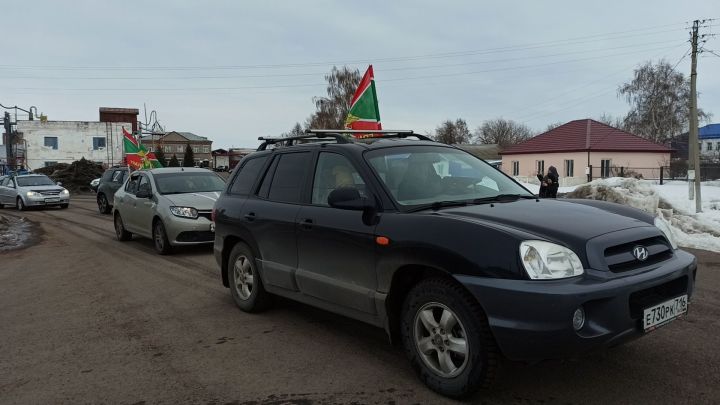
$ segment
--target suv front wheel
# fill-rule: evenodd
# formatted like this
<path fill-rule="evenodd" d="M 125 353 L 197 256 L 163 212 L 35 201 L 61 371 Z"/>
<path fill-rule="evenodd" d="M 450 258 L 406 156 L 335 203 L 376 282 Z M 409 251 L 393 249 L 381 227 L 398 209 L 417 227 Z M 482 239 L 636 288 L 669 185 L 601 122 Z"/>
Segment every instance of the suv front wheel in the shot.
<path fill-rule="evenodd" d="M 487 387 L 491 384 L 497 364 L 498 351 L 484 313 L 478 303 L 461 287 L 451 281 L 440 278 L 433 278 L 421 282 L 411 289 L 404 302 L 401 323 L 402 338 L 407 356 L 422 381 L 435 391 L 444 395 L 457 398 L 469 395 L 482 387 Z"/>
<path fill-rule="evenodd" d="M 233 248 L 230 254 L 228 265 L 228 272 L 231 294 L 237 306 L 245 312 L 258 312 L 267 308 L 271 302 L 271 297 L 264 289 L 260 276 L 257 270 L 255 259 L 253 254 L 248 246 L 242 243 L 238 243 Z"/>

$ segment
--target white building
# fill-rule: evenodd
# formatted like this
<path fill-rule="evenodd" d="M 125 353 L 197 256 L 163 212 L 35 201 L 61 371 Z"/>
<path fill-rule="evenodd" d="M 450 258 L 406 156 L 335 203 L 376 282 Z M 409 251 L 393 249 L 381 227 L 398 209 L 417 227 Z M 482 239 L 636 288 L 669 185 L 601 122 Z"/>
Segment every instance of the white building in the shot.
<path fill-rule="evenodd" d="M 60 121 L 49 121 L 43 122 L 37 121 L 18 121 L 17 130 L 21 135 L 25 151 L 25 166 L 30 170 L 59 163 L 71 163 L 82 158 L 111 166 L 121 164 L 123 157 L 123 137 L 122 128 L 124 127 L 130 131 L 132 127 L 132 123 L 112 122 Z"/>

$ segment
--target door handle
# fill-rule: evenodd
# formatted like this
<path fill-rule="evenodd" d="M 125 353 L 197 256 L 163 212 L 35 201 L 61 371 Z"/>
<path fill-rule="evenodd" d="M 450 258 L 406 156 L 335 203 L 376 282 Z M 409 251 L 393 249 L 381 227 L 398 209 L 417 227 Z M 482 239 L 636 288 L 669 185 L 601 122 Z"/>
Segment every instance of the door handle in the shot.
<path fill-rule="evenodd" d="M 256 216 L 254 212 L 247 213 L 249 214 L 244 215 L 244 218 L 248 221 L 254 221 L 256 218 Z"/>
<path fill-rule="evenodd" d="M 309 230 L 312 229 L 313 225 L 313 220 L 309 218 L 305 218 L 307 219 L 302 220 L 300 224 L 300 227 L 305 230 Z"/>

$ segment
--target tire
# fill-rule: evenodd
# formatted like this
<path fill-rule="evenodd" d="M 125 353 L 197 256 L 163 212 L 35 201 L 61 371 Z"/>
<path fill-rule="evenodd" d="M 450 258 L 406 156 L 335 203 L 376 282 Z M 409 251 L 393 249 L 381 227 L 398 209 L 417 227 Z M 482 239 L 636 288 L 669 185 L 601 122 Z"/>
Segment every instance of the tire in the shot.
<path fill-rule="evenodd" d="M 243 243 L 238 243 L 233 248 L 230 254 L 228 264 L 228 275 L 231 294 L 237 306 L 242 310 L 246 312 L 259 312 L 268 308 L 272 302 L 272 296 L 264 290 L 261 278 L 258 272 L 254 256 L 249 247 Z"/>
<path fill-rule="evenodd" d="M 21 197 L 17 197 L 16 202 L 16 207 L 18 211 L 26 211 L 27 209 Z"/>
<path fill-rule="evenodd" d="M 155 248 L 157 252 L 161 255 L 166 255 L 172 253 L 172 247 L 169 241 L 162 221 L 158 219 L 153 223 L 153 227 L 152 234 Z"/>
<path fill-rule="evenodd" d="M 60 207 L 62 209 L 67 209 L 69 206 L 69 204 L 61 204 Z"/>
<path fill-rule="evenodd" d="M 111 211 L 109 203 L 105 195 L 106 194 L 99 194 L 97 197 L 97 201 L 98 209 L 101 214 L 109 214 Z"/>
<path fill-rule="evenodd" d="M 410 290 L 404 302 L 401 317 L 401 326 L 402 338 L 406 353 L 419 378 L 432 390 L 449 397 L 458 398 L 466 397 L 481 388 L 488 388 L 493 380 L 498 362 L 498 350 L 482 308 L 468 292 L 452 281 L 440 278 L 434 278 L 422 281 Z"/>
<path fill-rule="evenodd" d="M 116 234 L 117 239 L 120 241 L 128 241 L 132 239 L 132 233 L 128 232 L 125 228 L 121 217 L 119 213 L 116 213 L 114 217 L 114 223 Z"/>

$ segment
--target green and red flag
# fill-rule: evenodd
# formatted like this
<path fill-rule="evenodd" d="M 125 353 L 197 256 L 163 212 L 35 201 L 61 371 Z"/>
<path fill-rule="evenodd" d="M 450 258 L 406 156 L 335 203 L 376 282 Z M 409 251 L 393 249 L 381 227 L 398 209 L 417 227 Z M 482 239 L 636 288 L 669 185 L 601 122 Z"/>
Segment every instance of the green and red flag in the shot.
<path fill-rule="evenodd" d="M 370 65 L 364 75 L 352 99 L 348 115 L 345 121 L 345 126 L 347 129 L 360 130 L 378 130 L 382 129 L 380 119 L 379 110 L 372 65 Z"/>
<path fill-rule="evenodd" d="M 156 159 L 154 152 L 148 152 L 144 146 L 139 144 L 135 137 L 123 127 L 122 129 L 123 133 L 123 147 L 125 155 L 125 159 L 129 167 L 133 170 L 156 168 L 164 166 Z"/>

